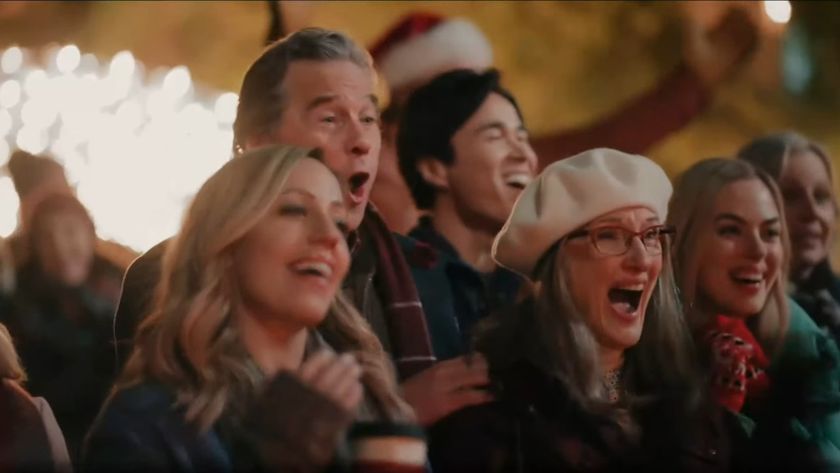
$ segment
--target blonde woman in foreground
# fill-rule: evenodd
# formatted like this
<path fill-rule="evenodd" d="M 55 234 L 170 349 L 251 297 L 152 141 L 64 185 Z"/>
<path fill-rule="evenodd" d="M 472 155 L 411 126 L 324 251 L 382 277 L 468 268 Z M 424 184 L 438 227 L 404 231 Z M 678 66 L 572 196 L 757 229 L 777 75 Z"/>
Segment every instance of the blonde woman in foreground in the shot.
<path fill-rule="evenodd" d="M 362 317 L 338 292 L 350 261 L 344 231 L 347 214 L 338 180 L 312 151 L 284 146 L 256 149 L 228 162 L 201 187 L 188 211 L 180 233 L 168 247 L 152 313 L 139 328 L 133 353 L 88 438 L 84 465 L 91 471 L 225 471 L 240 470 L 319 471 L 334 463 L 352 420 L 404 421 L 411 418 L 410 410 L 397 394 L 392 369 L 381 346 Z"/>

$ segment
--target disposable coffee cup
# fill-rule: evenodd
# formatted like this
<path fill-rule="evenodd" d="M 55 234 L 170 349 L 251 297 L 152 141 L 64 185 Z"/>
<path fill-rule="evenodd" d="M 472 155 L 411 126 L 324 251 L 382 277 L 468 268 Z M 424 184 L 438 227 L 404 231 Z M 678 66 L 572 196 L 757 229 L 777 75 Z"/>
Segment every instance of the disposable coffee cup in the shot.
<path fill-rule="evenodd" d="M 362 422 L 354 424 L 351 428 L 348 436 L 352 462 L 352 471 L 360 473 L 417 473 L 426 472 L 427 454 L 426 436 L 422 428 L 413 424 L 409 424 L 378 422 Z"/>

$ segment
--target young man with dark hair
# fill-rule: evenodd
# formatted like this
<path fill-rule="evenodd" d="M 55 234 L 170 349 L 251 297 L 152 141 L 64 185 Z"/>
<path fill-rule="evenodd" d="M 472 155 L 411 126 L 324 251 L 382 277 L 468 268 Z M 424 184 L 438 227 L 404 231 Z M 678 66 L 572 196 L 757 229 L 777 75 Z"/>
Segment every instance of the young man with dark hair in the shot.
<path fill-rule="evenodd" d="M 434 249 L 434 255 L 427 264 L 408 258 L 421 296 L 434 293 L 434 298 L 422 298 L 436 355 L 441 360 L 467 353 L 472 327 L 490 311 L 512 303 L 521 285 L 521 279 L 512 272 L 496 266 L 490 255 L 493 239 L 504 224 L 520 192 L 535 177 L 537 158 L 529 142 L 528 133 L 516 100 L 499 82 L 499 72 L 492 70 L 480 73 L 465 68 L 442 74 L 415 92 L 406 103 L 397 142 L 400 168 L 417 207 L 427 213 L 409 235 Z M 409 255 L 417 253 L 418 247 L 409 243 L 406 249 Z"/>
<path fill-rule="evenodd" d="M 555 161 L 595 147 L 608 147 L 640 154 L 673 133 L 683 128 L 708 107 L 717 88 L 749 61 L 758 39 L 758 27 L 742 6 L 733 6 L 718 23 L 710 28 L 699 27 L 688 16 L 684 25 L 684 40 L 680 64 L 650 88 L 607 115 L 583 126 L 572 129 L 555 130 L 533 137 L 532 144 L 538 156 L 540 169 Z M 427 12 L 411 12 L 402 18 L 384 33 L 370 48 L 378 70 L 387 83 L 390 97 L 389 105 L 383 113 L 383 142 L 380 157 L 378 178 L 372 191 L 372 199 L 391 229 L 400 233 L 408 232 L 417 223 L 418 213 L 398 169 L 396 143 L 399 116 L 407 98 L 413 91 L 441 73 L 458 68 L 465 68 L 482 71 L 494 65 L 492 43 L 476 24 L 465 18 L 447 18 Z"/>

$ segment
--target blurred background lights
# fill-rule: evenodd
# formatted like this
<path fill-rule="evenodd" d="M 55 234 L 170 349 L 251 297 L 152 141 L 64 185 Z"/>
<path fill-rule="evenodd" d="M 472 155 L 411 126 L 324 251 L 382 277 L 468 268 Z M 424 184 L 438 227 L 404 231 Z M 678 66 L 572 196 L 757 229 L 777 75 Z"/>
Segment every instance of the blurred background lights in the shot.
<path fill-rule="evenodd" d="M 16 224 L 16 220 L 19 204 L 18 197 L 14 189 L 12 181 L 8 176 L 0 176 L 0 213 L 4 218 L 0 218 L 0 235 L 6 235 L 10 234 L 14 231 Z M 11 219 L 4 217 L 9 214 L 16 218 Z"/>
<path fill-rule="evenodd" d="M 56 57 L 56 66 L 59 72 L 66 74 L 74 71 L 79 66 L 81 58 L 80 52 L 77 46 L 73 45 L 68 45 L 60 49 Z"/>
<path fill-rule="evenodd" d="M 32 154 L 38 154 L 44 151 L 48 145 L 46 133 L 42 130 L 31 126 L 24 126 L 17 132 L 16 143 L 17 147 Z"/>
<path fill-rule="evenodd" d="M 188 69 L 184 66 L 177 66 L 168 72 L 164 78 L 162 86 L 165 93 L 168 97 L 174 100 L 182 97 L 190 90 L 191 84 L 191 78 Z"/>
<path fill-rule="evenodd" d="M 21 94 L 21 88 L 20 83 L 16 80 L 7 80 L 0 85 L 0 107 L 7 108 L 12 108 L 19 102 Z"/>
<path fill-rule="evenodd" d="M 21 110 L 21 119 L 25 127 L 28 125 L 38 129 L 44 129 L 48 127 L 54 122 L 57 113 L 53 103 L 41 98 L 36 98 L 25 103 Z"/>
<path fill-rule="evenodd" d="M 10 154 L 11 149 L 8 143 L 5 139 L 0 139 L 0 166 L 5 165 L 8 161 Z"/>
<path fill-rule="evenodd" d="M 792 6 L 789 0 L 764 0 L 764 11 L 772 22 L 779 24 L 785 24 L 790 21 L 792 13 Z"/>
<path fill-rule="evenodd" d="M 201 184 L 231 157 L 232 128 L 238 100 L 236 93 L 212 91 L 193 82 L 189 69 L 182 65 L 165 70 L 154 80 L 145 76 L 143 65 L 128 51 L 120 51 L 111 58 L 99 58 L 71 44 L 35 52 L 15 47 L 7 48 L 0 57 L 0 166 L 5 165 L 12 150 L 19 148 L 34 154 L 47 153 L 64 166 L 69 181 L 93 217 L 100 237 L 110 239 L 139 251 L 144 251 L 177 231 L 184 209 Z M 5 167 L 0 167 L 0 238 L 9 236 L 17 226 L 19 203 Z"/>
<path fill-rule="evenodd" d="M 18 71 L 22 65 L 23 61 L 23 55 L 22 50 L 18 47 L 11 47 L 4 52 L 0 58 L 0 69 L 7 74 L 12 74 Z"/>
<path fill-rule="evenodd" d="M 0 136 L 5 136 L 11 131 L 13 124 L 13 120 L 10 113 L 6 110 L 0 110 Z"/>
<path fill-rule="evenodd" d="M 238 103 L 238 95 L 232 92 L 228 92 L 219 96 L 215 103 L 214 112 L 219 123 L 224 124 L 232 124 L 235 120 Z"/>
<path fill-rule="evenodd" d="M 80 71 L 85 72 L 93 70 L 98 70 L 100 66 L 99 59 L 95 55 L 88 53 L 81 55 L 80 59 L 80 63 L 79 67 Z"/>
<path fill-rule="evenodd" d="M 783 84 L 788 91 L 797 95 L 806 94 L 813 82 L 816 66 L 814 62 L 815 54 L 804 30 L 800 25 L 794 25 L 788 32 L 782 43 L 782 51 L 781 60 Z"/>
<path fill-rule="evenodd" d="M 109 67 L 109 74 L 116 77 L 127 77 L 133 74 L 136 66 L 134 57 L 130 51 L 121 51 L 114 56 L 111 61 Z"/>
<path fill-rule="evenodd" d="M 24 80 L 23 89 L 28 96 L 32 97 L 40 94 L 45 91 L 45 88 L 48 87 L 48 78 L 46 72 L 41 69 L 36 69 L 27 73 Z"/>

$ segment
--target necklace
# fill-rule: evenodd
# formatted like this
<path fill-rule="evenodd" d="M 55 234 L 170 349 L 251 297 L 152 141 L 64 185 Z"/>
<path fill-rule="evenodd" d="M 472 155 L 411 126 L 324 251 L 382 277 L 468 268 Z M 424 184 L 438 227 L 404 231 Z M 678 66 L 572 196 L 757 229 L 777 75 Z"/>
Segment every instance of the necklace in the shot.
<path fill-rule="evenodd" d="M 603 377 L 604 385 L 606 389 L 608 398 L 610 403 L 615 403 L 619 401 L 621 397 L 621 380 L 622 368 L 621 367 L 607 371 Z"/>

